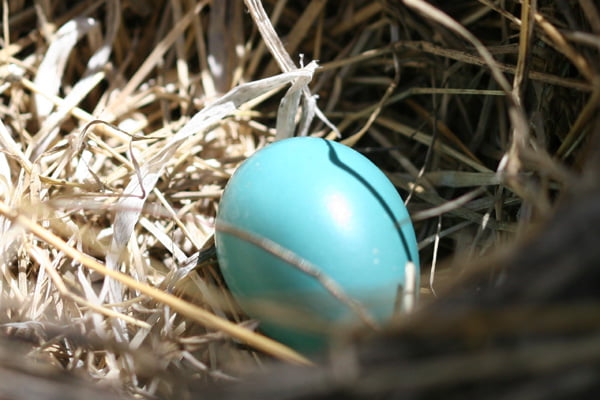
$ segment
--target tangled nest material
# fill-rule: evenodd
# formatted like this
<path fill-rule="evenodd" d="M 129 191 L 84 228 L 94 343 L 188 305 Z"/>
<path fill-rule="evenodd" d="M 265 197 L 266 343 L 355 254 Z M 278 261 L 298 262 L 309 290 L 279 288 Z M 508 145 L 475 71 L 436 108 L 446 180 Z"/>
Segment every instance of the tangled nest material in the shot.
<path fill-rule="evenodd" d="M 0 322 L 4 336 L 26 342 L 19 353 L 112 387 L 117 392 L 144 397 L 183 398 L 191 392 L 187 383 L 235 379 L 274 358 L 299 363 L 307 362 L 302 356 L 256 333 L 257 324 L 239 311 L 222 281 L 212 250 L 213 220 L 224 185 L 241 161 L 276 138 L 305 133 L 340 140 L 373 158 L 402 193 L 414 220 L 422 258 L 422 301 L 424 305 L 457 278 L 470 272 L 473 262 L 499 246 L 526 237 L 529 227 L 554 215 L 557 200 L 597 184 L 598 108 L 600 101 L 600 11 L 593 1 L 462 1 L 436 5 L 419 0 L 389 1 L 217 1 L 171 0 L 43 1 L 3 0 L 0 69 Z M 15 362 L 8 343 L 1 364 Z M 487 275 L 495 282 L 503 275 L 500 266 Z M 0 395 L 12 389 L 0 384 Z M 417 315 L 436 315 L 424 310 Z M 11 368 L 0 370 L 7 377 Z"/>

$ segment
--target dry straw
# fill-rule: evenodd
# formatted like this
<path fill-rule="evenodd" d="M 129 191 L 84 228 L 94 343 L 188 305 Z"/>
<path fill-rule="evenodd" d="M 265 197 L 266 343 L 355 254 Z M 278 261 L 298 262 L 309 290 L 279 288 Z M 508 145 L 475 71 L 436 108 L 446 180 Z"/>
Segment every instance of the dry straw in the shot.
<path fill-rule="evenodd" d="M 341 140 L 370 156 L 399 188 L 414 218 L 422 258 L 421 300 L 426 301 L 450 279 L 469 269 L 465 254 L 477 257 L 518 237 L 531 224 L 549 216 L 565 188 L 577 182 L 591 150 L 587 148 L 600 101 L 600 11 L 593 1 L 558 2 L 474 0 L 447 4 L 442 10 L 423 0 L 388 1 L 182 0 L 131 1 L 119 0 L 42 1 L 2 0 L 0 69 L 0 326 L 5 336 L 27 338 L 31 356 L 139 396 L 174 398 L 185 395 L 189 382 L 208 379 L 233 379 L 274 358 L 307 365 L 308 359 L 260 334 L 231 298 L 220 276 L 212 245 L 215 212 L 225 183 L 242 160 L 273 140 L 307 134 Z M 460 257 L 466 260 L 450 268 L 439 261 Z"/>

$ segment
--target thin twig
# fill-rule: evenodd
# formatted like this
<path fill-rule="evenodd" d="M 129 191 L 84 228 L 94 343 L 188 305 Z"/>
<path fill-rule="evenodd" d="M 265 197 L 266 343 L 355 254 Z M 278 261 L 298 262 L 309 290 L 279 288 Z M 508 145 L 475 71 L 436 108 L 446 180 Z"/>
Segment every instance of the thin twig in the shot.
<path fill-rule="evenodd" d="M 251 233 L 239 228 L 232 224 L 219 220 L 216 226 L 216 230 L 233 235 L 277 257 L 303 273 L 316 279 L 331 295 L 349 308 L 368 326 L 377 331 L 378 325 L 365 307 L 361 304 L 347 295 L 337 282 L 327 275 L 316 265 L 298 255 L 290 250 L 267 238 L 259 236 L 255 233 Z"/>

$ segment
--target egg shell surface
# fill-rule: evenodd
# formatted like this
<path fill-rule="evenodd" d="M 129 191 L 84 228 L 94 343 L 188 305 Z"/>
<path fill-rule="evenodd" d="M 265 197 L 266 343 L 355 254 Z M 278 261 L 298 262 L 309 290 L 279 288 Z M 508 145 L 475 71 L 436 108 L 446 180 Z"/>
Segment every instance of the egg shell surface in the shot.
<path fill-rule="evenodd" d="M 266 334 L 304 353 L 321 351 L 340 331 L 360 322 L 357 314 L 326 290 L 320 282 L 257 245 L 237 235 L 220 230 L 219 225 L 230 225 L 258 239 L 269 239 L 317 267 L 322 274 L 334 280 L 344 293 L 364 306 L 377 321 L 384 323 L 392 317 L 405 284 L 405 265 L 410 261 L 416 266 L 418 277 L 419 259 L 415 234 L 406 207 L 392 183 L 370 160 L 351 148 L 339 143 L 319 138 L 302 137 L 282 140 L 269 145 L 248 158 L 235 172 L 226 186 L 217 212 L 215 240 L 218 260 L 227 285 L 242 309 L 250 316 L 260 321 L 260 327 Z"/>

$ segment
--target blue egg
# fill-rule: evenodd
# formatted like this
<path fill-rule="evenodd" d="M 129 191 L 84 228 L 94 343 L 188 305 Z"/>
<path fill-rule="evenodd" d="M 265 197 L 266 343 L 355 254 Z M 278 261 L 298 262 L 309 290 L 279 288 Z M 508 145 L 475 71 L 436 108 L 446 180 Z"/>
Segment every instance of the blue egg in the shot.
<path fill-rule="evenodd" d="M 356 151 L 339 143 L 318 138 L 302 137 L 278 141 L 262 149 L 243 162 L 228 182 L 219 205 L 215 237 L 217 254 L 222 273 L 231 292 L 242 309 L 250 316 L 260 321 L 260 328 L 265 334 L 304 353 L 313 353 L 324 349 L 342 332 L 361 323 L 359 316 L 349 305 L 328 291 L 319 280 L 273 254 L 285 249 L 335 282 L 345 295 L 362 305 L 377 322 L 386 323 L 396 312 L 405 284 L 405 267 L 409 261 L 415 265 L 418 278 L 419 259 L 415 234 L 406 207 L 394 186 L 372 162 Z"/>

